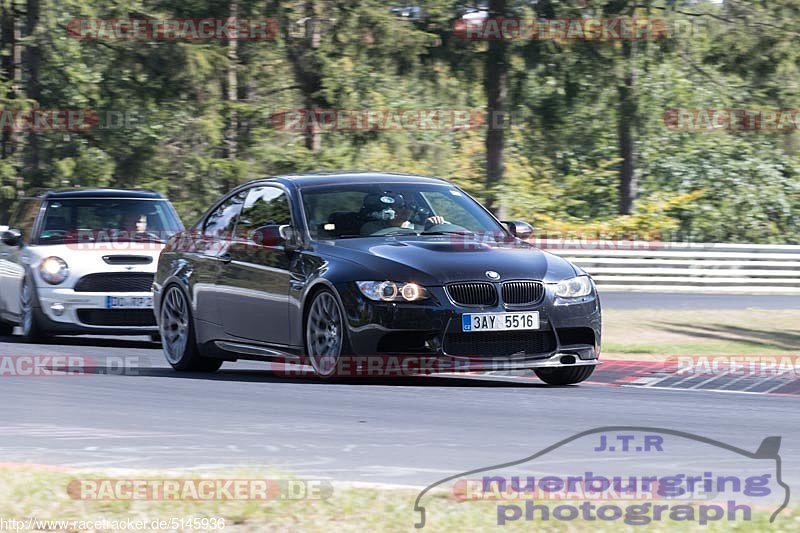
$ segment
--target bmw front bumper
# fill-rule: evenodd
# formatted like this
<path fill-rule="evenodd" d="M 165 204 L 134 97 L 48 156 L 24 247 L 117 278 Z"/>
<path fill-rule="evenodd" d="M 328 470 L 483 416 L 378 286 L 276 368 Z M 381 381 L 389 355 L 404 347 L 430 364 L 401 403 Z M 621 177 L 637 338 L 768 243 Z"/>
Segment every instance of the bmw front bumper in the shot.
<path fill-rule="evenodd" d="M 424 371 L 489 371 L 598 365 L 601 342 L 601 309 L 596 291 L 586 297 L 567 300 L 558 298 L 548 289 L 540 302 L 523 308 L 506 306 L 500 302 L 495 306 L 479 308 L 460 306 L 453 302 L 442 287 L 428 287 L 431 299 L 412 303 L 376 302 L 365 298 L 353 284 L 342 284 L 337 287 L 345 312 L 350 348 L 355 357 L 364 356 L 430 359 L 437 361 Z M 540 327 L 536 330 L 485 332 L 462 332 L 460 319 L 464 313 L 495 313 L 539 311 Z"/>

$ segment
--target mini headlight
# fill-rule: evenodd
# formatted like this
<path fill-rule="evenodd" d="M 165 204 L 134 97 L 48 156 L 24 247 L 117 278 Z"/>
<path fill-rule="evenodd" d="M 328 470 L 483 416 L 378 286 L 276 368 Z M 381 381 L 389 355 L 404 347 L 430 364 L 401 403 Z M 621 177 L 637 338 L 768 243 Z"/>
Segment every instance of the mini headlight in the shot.
<path fill-rule="evenodd" d="M 377 301 L 385 301 L 389 302 L 404 301 L 410 302 L 422 300 L 429 297 L 428 291 L 423 287 L 414 283 L 402 283 L 390 281 L 358 281 L 356 284 L 363 295 L 372 300 Z"/>
<path fill-rule="evenodd" d="M 579 276 L 563 280 L 557 283 L 555 287 L 555 293 L 558 297 L 565 298 L 573 298 L 586 296 L 592 293 L 592 282 L 588 276 Z"/>
<path fill-rule="evenodd" d="M 59 284 L 66 280 L 69 274 L 69 269 L 67 263 L 59 257 L 52 256 L 43 260 L 39 266 L 40 277 L 46 282 L 53 285 Z"/>

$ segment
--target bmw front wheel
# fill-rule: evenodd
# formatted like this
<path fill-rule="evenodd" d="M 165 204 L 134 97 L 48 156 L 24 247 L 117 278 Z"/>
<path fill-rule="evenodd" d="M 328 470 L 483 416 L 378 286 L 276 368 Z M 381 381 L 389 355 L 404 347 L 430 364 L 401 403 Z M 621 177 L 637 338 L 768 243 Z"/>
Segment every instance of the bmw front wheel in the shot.
<path fill-rule="evenodd" d="M 324 289 L 315 294 L 308 308 L 305 327 L 306 346 L 309 360 L 317 376 L 325 378 L 332 377 L 336 372 L 338 364 L 346 342 L 344 327 L 343 313 L 335 296 L 330 290 Z"/>

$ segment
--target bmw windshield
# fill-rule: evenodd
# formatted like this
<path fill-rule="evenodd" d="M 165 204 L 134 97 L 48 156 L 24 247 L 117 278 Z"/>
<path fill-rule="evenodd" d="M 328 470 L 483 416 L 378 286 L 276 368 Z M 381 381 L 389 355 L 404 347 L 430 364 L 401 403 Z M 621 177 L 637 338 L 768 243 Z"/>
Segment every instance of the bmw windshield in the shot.
<path fill-rule="evenodd" d="M 163 242 L 182 229 L 182 225 L 167 200 L 98 198 L 50 200 L 46 205 L 45 212 L 38 233 L 37 240 L 38 244 L 61 244 L 69 242 L 123 241 L 140 242 Z"/>
<path fill-rule="evenodd" d="M 324 240 L 348 238 L 391 236 L 498 234 L 507 234 L 494 218 L 473 200 L 457 188 L 449 185 L 406 183 L 373 183 L 369 184 L 351 184 L 310 187 L 302 189 L 303 204 L 311 238 Z"/>

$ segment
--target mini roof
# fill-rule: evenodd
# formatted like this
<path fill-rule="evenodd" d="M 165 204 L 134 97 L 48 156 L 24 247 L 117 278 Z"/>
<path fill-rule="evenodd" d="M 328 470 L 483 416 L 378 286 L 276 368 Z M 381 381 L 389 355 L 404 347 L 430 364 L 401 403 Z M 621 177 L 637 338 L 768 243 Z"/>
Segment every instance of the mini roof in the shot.
<path fill-rule="evenodd" d="M 163 199 L 163 196 L 158 193 L 152 191 L 140 190 L 102 189 L 75 189 L 71 190 L 59 190 L 46 192 L 41 196 L 46 199 L 88 198 L 119 198 L 142 199 Z"/>

